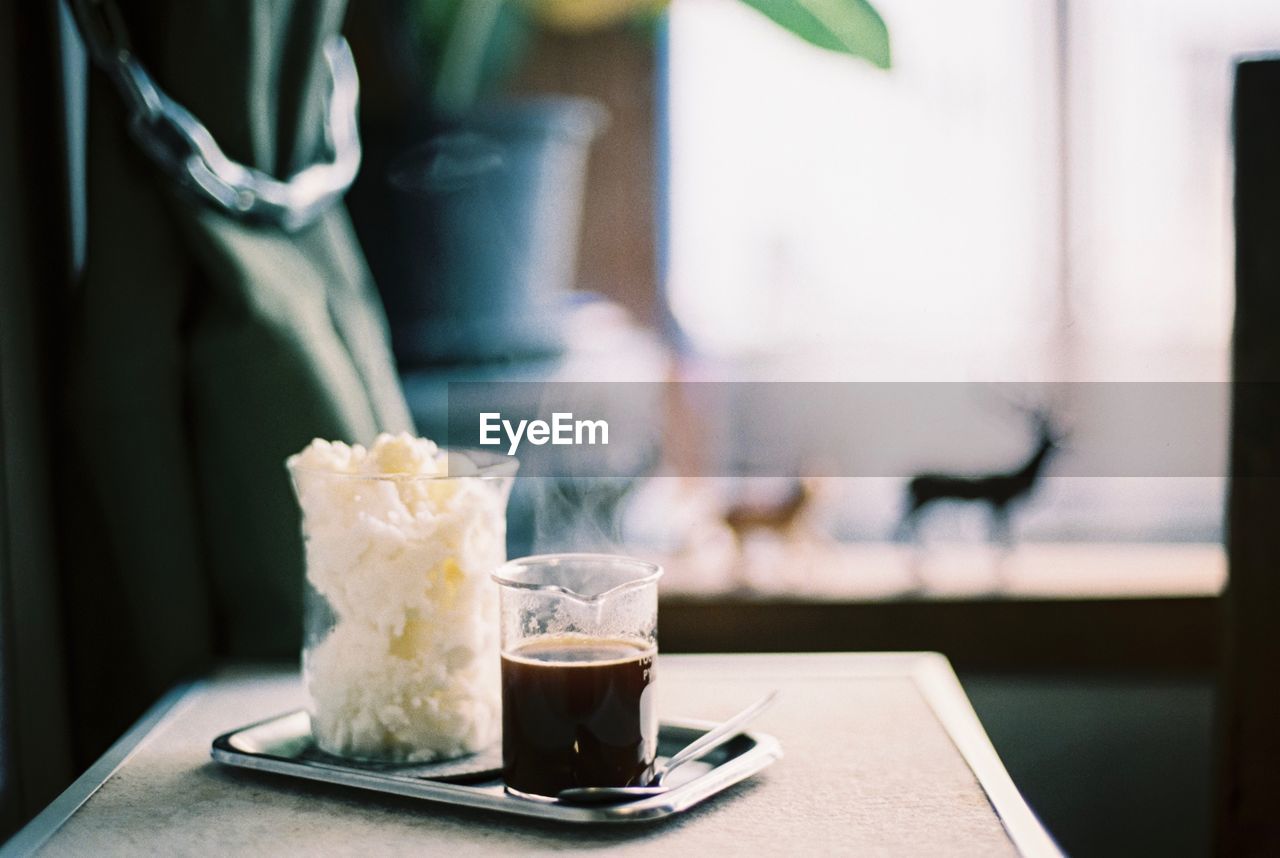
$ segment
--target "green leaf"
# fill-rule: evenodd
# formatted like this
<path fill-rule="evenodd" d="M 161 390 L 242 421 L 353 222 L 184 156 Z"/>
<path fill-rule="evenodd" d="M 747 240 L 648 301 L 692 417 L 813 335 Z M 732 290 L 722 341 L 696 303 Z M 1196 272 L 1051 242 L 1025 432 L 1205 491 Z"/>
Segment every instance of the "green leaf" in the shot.
<path fill-rule="evenodd" d="M 784 28 L 809 42 L 822 48 L 863 58 L 881 68 L 888 68 L 891 63 L 890 45 L 887 27 L 877 11 L 865 0 L 741 0 L 747 5 L 757 10 Z"/>
<path fill-rule="evenodd" d="M 501 0 L 417 0 L 410 8 L 416 8 L 417 15 L 409 21 L 425 57 L 433 106 L 442 113 L 453 114 L 464 112 L 492 95 L 523 57 L 529 40 L 530 23 L 522 5 Z"/>

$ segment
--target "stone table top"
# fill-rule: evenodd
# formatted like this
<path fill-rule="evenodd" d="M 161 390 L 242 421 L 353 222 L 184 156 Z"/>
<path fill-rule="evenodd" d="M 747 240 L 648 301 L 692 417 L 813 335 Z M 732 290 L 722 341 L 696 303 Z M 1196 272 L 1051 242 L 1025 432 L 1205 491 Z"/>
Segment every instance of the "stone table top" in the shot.
<path fill-rule="evenodd" d="M 928 653 L 852 654 L 810 655 L 666 655 L 659 658 L 658 705 L 662 716 L 720 720 L 772 688 L 780 689 L 779 701 L 751 727 L 778 737 L 786 756 L 764 771 L 677 817 L 645 824 L 576 826 L 454 807 L 226 767 L 210 761 L 210 740 L 224 732 L 305 704 L 298 672 L 274 668 L 233 668 L 171 695 L 5 847 L 6 854 L 85 855 L 351 855 L 446 854 L 454 858 L 573 850 L 618 855 L 820 854 L 1000 856 L 1060 854 L 1012 784 L 945 658 Z"/>

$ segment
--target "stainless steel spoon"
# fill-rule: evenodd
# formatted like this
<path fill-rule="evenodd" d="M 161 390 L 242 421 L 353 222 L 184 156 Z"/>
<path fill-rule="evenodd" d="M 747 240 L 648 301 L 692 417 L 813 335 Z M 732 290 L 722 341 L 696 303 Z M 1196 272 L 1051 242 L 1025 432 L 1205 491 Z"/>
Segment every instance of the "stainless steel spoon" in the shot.
<path fill-rule="evenodd" d="M 778 692 L 774 690 L 735 715 L 708 731 L 672 756 L 662 765 L 656 768 L 654 775 L 646 785 L 618 787 L 582 787 L 565 789 L 557 794 L 557 799 L 566 803 L 585 804 L 597 804 L 633 801 L 662 794 L 670 790 L 663 782 L 673 770 L 684 764 L 701 758 L 739 734 L 743 726 L 770 706 L 776 699 Z"/>

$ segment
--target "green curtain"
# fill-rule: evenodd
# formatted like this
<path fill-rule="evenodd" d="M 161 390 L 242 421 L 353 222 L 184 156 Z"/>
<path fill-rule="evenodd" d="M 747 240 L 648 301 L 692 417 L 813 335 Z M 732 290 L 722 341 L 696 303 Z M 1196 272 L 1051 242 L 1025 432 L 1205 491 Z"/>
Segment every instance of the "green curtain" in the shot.
<path fill-rule="evenodd" d="M 203 669 L 216 657 L 293 657 L 300 643 L 302 560 L 298 516 L 282 461 L 316 436 L 364 442 L 380 431 L 409 429 L 411 422 L 389 352 L 385 319 L 347 216 L 339 205 L 297 233 L 235 221 L 176 192 L 127 134 L 121 99 L 103 74 L 93 72 L 89 99 L 86 268 L 65 321 L 69 439 L 64 496 L 70 498 L 70 618 L 75 670 L 74 710 L 90 745 L 103 741 L 92 729 L 114 729 L 177 678 Z M 229 157 L 282 178 L 326 156 L 321 115 L 329 81 L 321 45 L 341 28 L 345 2 L 333 0 L 119 0 L 134 51 L 161 87 L 207 126 Z"/>
<path fill-rule="evenodd" d="M 55 537 L 54 488 L 49 477 L 55 425 L 50 404 L 57 397 L 49 331 L 66 279 L 65 206 L 60 193 L 67 170 L 60 146 L 65 126 L 57 49 L 57 18 L 45 4 L 0 0 L 0 840 L 56 795 L 75 773 L 71 753 L 61 588 Z"/>

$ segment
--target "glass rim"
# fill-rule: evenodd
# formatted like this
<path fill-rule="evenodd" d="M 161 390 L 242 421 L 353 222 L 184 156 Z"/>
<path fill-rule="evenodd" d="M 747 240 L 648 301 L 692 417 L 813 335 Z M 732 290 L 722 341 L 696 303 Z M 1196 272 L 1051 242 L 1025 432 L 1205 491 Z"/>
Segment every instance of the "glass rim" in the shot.
<path fill-rule="evenodd" d="M 516 476 L 520 463 L 516 457 L 503 455 L 488 451 L 469 448 L 438 448 L 446 458 L 445 467 L 449 456 L 457 455 L 467 457 L 475 466 L 475 472 L 462 474 L 425 474 L 403 473 L 370 474 L 342 472 L 323 467 L 304 466 L 298 463 L 299 454 L 294 454 L 285 459 L 285 467 L 291 476 L 297 474 L 320 475 L 351 481 L 367 481 L 371 482 L 392 481 L 398 482 L 462 480 L 472 479 L 489 480 L 509 479 Z M 485 465 L 477 460 L 485 460 Z"/>
<path fill-rule="evenodd" d="M 643 587 L 657 582 L 664 573 L 664 568 L 659 564 L 626 555 L 588 552 L 561 552 L 527 556 L 507 561 L 495 569 L 489 577 L 501 586 L 524 590 L 558 593 L 584 603 L 592 603 L 601 601 L 620 592 Z M 620 583 L 598 594 L 586 595 L 558 584 L 535 583 L 511 577 L 510 571 L 538 565 L 556 566 L 566 561 L 578 561 L 608 563 L 612 565 L 629 566 L 645 571 L 643 575 Z"/>

